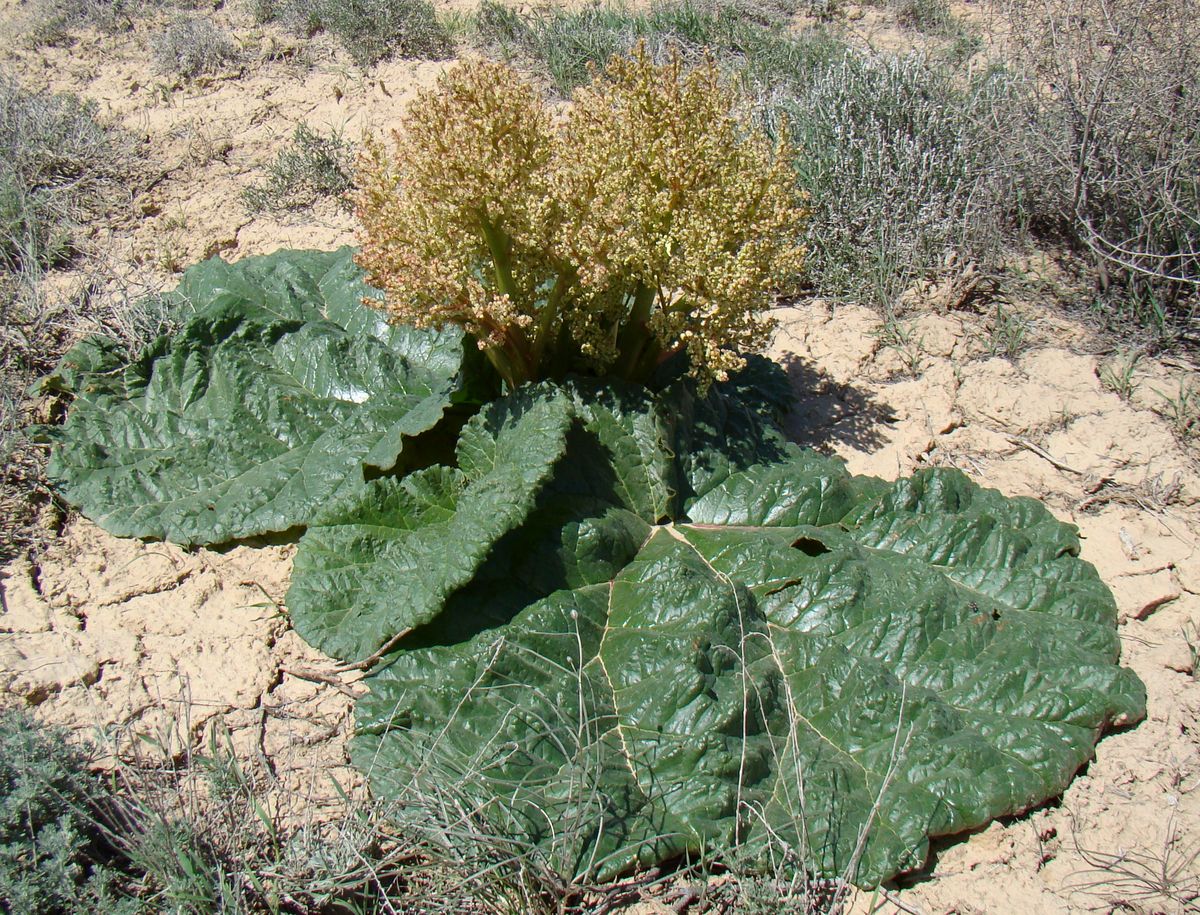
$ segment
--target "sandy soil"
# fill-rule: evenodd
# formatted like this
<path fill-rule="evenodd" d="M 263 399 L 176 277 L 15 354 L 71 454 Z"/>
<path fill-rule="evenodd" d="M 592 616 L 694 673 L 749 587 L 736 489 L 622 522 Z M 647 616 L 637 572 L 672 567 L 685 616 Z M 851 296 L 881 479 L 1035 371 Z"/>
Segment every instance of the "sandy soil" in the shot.
<path fill-rule="evenodd" d="M 1178 408 L 1194 409 L 1200 375 L 1179 361 L 1137 363 L 1127 400 L 1101 381 L 1120 370 L 1119 358 L 1086 328 L 1033 305 L 1008 302 L 1003 306 L 1025 330 L 1025 348 L 1012 359 L 989 354 L 1007 339 L 994 322 L 995 303 L 960 308 L 961 289 L 931 286 L 914 291 L 899 325 L 888 327 L 869 309 L 811 303 L 783 310 L 771 355 L 787 365 L 801 398 L 788 426 L 797 441 L 844 456 L 853 471 L 893 478 L 925 465 L 951 465 L 1008 494 L 1038 497 L 1084 534 L 1083 556 L 1096 565 L 1120 602 L 1124 658 L 1149 689 L 1149 719 L 1101 741 L 1095 759 L 1060 799 L 1024 816 L 940 844 L 928 867 L 880 894 L 855 900 L 857 911 L 1048 913 L 1092 911 L 1169 912 L 1200 910 L 1184 899 L 1200 892 L 1200 695 L 1189 640 L 1200 640 L 1200 450 L 1177 439 L 1171 425 Z M 0 572 L 0 687 L 42 716 L 123 748 L 147 734 L 175 755 L 219 725 L 228 729 L 237 748 L 275 776 L 276 792 L 320 810 L 336 808 L 335 783 L 353 789 L 359 782 L 344 758 L 355 677 L 341 674 L 339 688 L 321 680 L 333 665 L 291 633 L 284 601 L 293 546 L 238 547 L 220 553 L 114 539 L 83 519 L 73 519 L 38 562 L 15 561 Z M 284 247 L 331 247 L 353 241 L 351 218 L 331 203 L 292 217 L 250 216 L 239 198 L 301 121 L 356 136 L 391 125 L 415 89 L 432 81 L 445 64 L 394 61 L 363 74 L 328 43 L 298 41 L 233 9 L 213 14 L 235 32 L 245 62 L 216 78 L 182 85 L 148 69 L 148 26 L 122 36 L 85 35 L 72 48 L 11 49 L 7 67 L 30 87 L 76 91 L 141 139 L 148 179 L 114 221 L 94 227 L 92 242 L 115 272 L 142 282 L 168 284 L 177 269 L 216 252 L 231 260 Z M 0 16 L 18 17 L 18 5 L 0 0 Z"/>

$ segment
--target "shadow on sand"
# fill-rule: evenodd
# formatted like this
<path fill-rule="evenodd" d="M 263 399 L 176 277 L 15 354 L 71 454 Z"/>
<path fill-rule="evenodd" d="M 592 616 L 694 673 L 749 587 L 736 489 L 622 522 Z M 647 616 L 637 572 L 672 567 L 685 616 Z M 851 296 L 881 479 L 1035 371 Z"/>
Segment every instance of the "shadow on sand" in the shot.
<path fill-rule="evenodd" d="M 848 383 L 837 382 L 810 362 L 794 354 L 785 354 L 782 364 L 797 395 L 796 405 L 782 420 L 783 427 L 789 438 L 800 446 L 824 452 L 832 450 L 834 444 L 840 443 L 868 453 L 888 441 L 880 428 L 897 422 L 894 410 L 887 404 L 877 400 L 873 395 Z"/>

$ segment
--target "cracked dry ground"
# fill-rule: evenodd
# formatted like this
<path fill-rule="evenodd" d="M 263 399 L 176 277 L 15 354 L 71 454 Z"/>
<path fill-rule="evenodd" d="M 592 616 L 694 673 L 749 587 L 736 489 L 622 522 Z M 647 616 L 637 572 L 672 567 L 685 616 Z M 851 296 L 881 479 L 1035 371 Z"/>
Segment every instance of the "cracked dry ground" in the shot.
<path fill-rule="evenodd" d="M 1126 400 L 1106 388 L 1112 357 L 1088 353 L 1101 344 L 1082 327 L 1040 311 L 1026 310 L 1029 348 L 1012 360 L 987 355 L 995 336 L 984 315 L 935 308 L 889 329 L 872 310 L 817 303 L 785 309 L 771 354 L 787 366 L 801 399 L 786 424 L 798 442 L 841 454 L 854 472 L 894 477 L 925 465 L 952 465 L 1012 496 L 1035 496 L 1082 530 L 1084 557 L 1096 565 L 1118 598 L 1125 661 L 1144 679 L 1150 695 L 1147 721 L 1101 740 L 1096 758 L 1058 801 L 970 836 L 941 842 L 925 872 L 902 879 L 887 895 L 856 899 L 861 911 L 985 912 L 1188 911 L 1187 890 L 1197 879 L 1192 855 L 1200 842 L 1200 692 L 1188 639 L 1200 622 L 1200 478 L 1195 447 L 1176 438 L 1170 421 L 1197 378 L 1186 366 L 1138 362 Z M 75 519 L 36 565 L 21 560 L 3 570 L 4 613 L 0 618 L 0 684 L 35 708 L 42 719 L 115 740 L 118 748 L 145 734 L 177 754 L 220 722 L 247 764 L 269 774 L 274 804 L 310 816 L 335 815 L 339 786 L 359 784 L 345 757 L 355 675 L 342 673 L 290 631 L 284 601 L 293 547 L 277 545 L 188 552 L 171 545 L 115 539 L 85 520 Z M 1149 872 L 1164 866 L 1171 874 L 1167 894 L 1155 893 Z"/>

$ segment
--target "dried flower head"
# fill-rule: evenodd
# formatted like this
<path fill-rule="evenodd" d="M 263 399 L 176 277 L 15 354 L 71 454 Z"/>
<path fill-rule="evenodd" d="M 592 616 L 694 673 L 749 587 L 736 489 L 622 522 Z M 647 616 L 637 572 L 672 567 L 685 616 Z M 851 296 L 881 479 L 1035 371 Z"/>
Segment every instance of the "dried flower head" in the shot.
<path fill-rule="evenodd" d="M 797 239 L 804 212 L 796 197 L 794 174 L 786 148 L 773 149 L 764 136 L 748 132 L 732 117 L 736 99 L 721 84 L 713 61 L 686 73 L 677 54 L 662 66 L 655 65 L 642 46 L 628 59 L 614 58 L 599 80 L 576 93 L 566 132 L 571 141 L 561 148 L 557 185 L 563 203 L 565 257 L 579 266 L 581 304 L 568 318 L 577 339 L 605 368 L 613 359 L 643 362 L 681 344 L 687 347 L 693 372 L 705 379 L 720 378 L 743 362 L 735 352 L 760 348 L 771 326 L 763 315 L 773 289 L 800 273 L 804 255 Z M 615 327 L 626 322 L 628 297 L 650 335 L 637 353 L 614 351 Z"/>
<path fill-rule="evenodd" d="M 658 67 L 640 47 L 630 59 L 615 58 L 591 86 L 577 92 L 571 113 L 557 131 L 535 91 L 504 65 L 472 60 L 444 75 L 435 90 L 420 95 L 410 108 L 391 157 L 378 145 L 369 146 L 362 165 L 356 203 L 363 230 L 361 263 L 385 294 L 384 305 L 395 319 L 423 326 L 455 323 L 474 335 L 509 385 L 584 369 L 644 380 L 668 354 L 686 347 L 692 372 L 704 385 L 742 364 L 737 352 L 762 345 L 770 325 L 764 316 L 772 290 L 799 274 L 804 253 L 798 242 L 804 211 L 797 197 L 787 149 L 741 127 L 733 116 L 735 98 L 721 85 L 713 62 L 686 73 L 677 55 Z"/>
<path fill-rule="evenodd" d="M 547 110 L 531 87 L 502 65 L 475 59 L 443 75 L 434 91 L 420 94 L 408 110 L 402 130 L 393 132 L 394 154 L 390 156 L 378 143 L 368 144 L 360 165 L 355 209 L 363 227 L 358 261 L 385 295 L 384 306 L 395 320 L 421 327 L 457 324 L 476 336 L 492 356 L 503 357 L 507 349 L 527 347 L 524 331 L 537 313 L 537 287 L 554 269 L 547 259 L 547 234 L 552 221 L 547 217 L 554 139 Z"/>

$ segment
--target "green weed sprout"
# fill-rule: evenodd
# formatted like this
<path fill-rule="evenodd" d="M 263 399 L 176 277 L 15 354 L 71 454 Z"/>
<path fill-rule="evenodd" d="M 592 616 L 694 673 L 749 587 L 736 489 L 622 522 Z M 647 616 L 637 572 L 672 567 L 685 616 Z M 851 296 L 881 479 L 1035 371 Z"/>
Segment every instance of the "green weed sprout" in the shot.
<path fill-rule="evenodd" d="M 390 154 L 380 143 L 368 145 L 360 170 L 355 208 L 363 226 L 359 262 L 384 295 L 382 304 L 393 320 L 422 327 L 456 324 L 470 333 L 511 389 L 527 382 L 581 371 L 645 382 L 671 355 L 686 349 L 691 373 L 704 387 L 742 366 L 740 353 L 762 345 L 770 331 L 770 295 L 787 287 L 800 273 L 804 254 L 800 239 L 806 211 L 796 190 L 790 149 L 742 126 L 734 115 L 735 96 L 721 84 L 712 61 L 688 72 L 676 54 L 657 66 L 642 46 L 629 58 L 616 58 L 587 86 L 577 91 L 570 112 L 557 119 L 531 86 L 505 65 L 473 59 L 452 70 L 411 105 Z"/>

